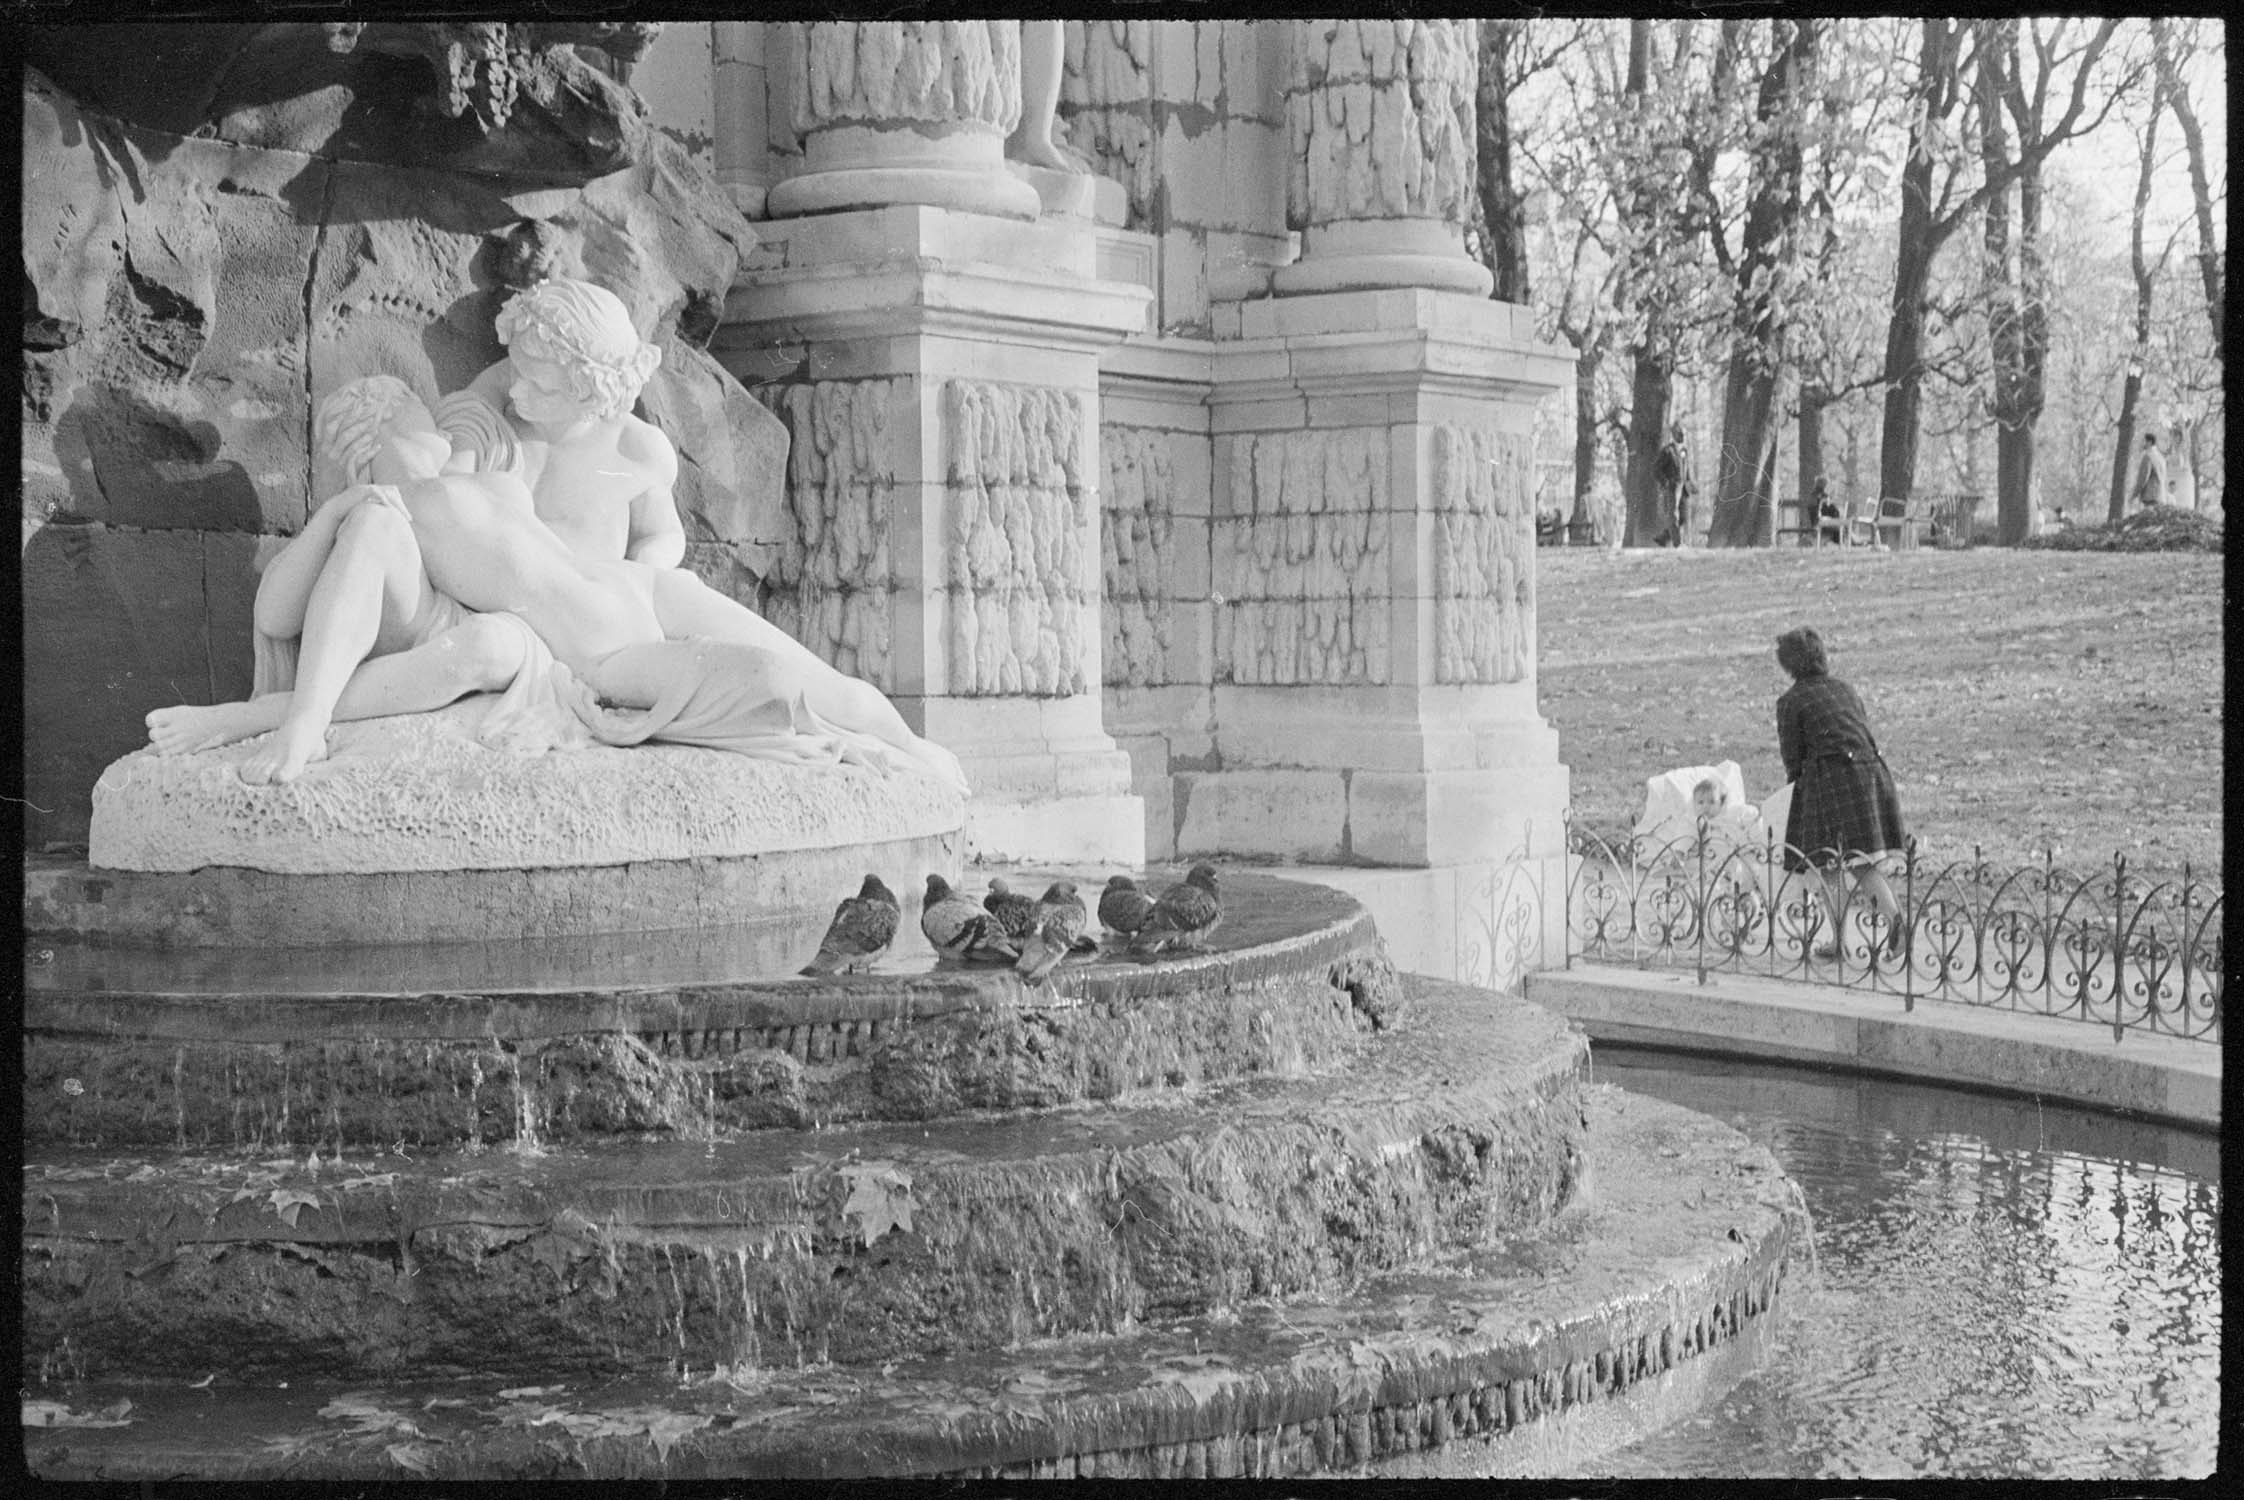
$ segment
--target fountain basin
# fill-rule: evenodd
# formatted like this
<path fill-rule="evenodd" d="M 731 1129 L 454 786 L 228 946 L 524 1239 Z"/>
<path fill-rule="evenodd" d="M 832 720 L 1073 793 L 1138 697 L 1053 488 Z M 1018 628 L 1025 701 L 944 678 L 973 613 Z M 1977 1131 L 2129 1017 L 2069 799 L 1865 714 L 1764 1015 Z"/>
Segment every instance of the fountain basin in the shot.
<path fill-rule="evenodd" d="M 1552 1473 L 1674 1416 L 1676 1405 L 1717 1395 L 1762 1338 L 1806 1229 L 1789 1186 L 1769 1155 L 1715 1120 L 1598 1087 L 1582 1094 L 1590 1122 L 1585 1191 L 1552 1223 L 1366 1281 L 1344 1293 L 1289 1301 L 1248 1299 L 1155 1328 L 873 1367 L 779 1370 L 753 1365 L 617 1380 L 412 1380 L 349 1393 L 332 1382 L 288 1386 L 80 1383 L 45 1388 L 75 1409 L 134 1402 L 124 1427 L 24 1430 L 28 1467 L 43 1478 L 488 1478 L 1269 1477 L 1366 1474 L 1438 1466 L 1443 1473 Z"/>
<path fill-rule="evenodd" d="M 229 1373 L 292 1376 L 451 1370 L 623 1373 L 684 1363 L 867 1364 L 1190 1315 L 1249 1296 L 1314 1294 L 1434 1252 L 1541 1225 L 1572 1194 L 1583 1144 L 1578 1092 L 1588 1044 L 1556 1017 L 1492 993 L 1420 980 L 1423 989 L 1387 1028 L 1322 1077 L 1260 1077 L 1078 1109 L 695 1139 L 603 1140 L 596 1150 L 333 1158 L 322 1167 L 176 1154 L 130 1158 L 48 1149 L 26 1168 L 25 1358 L 68 1347 L 85 1367 L 108 1373 L 223 1364 Z"/>
<path fill-rule="evenodd" d="M 321 1152 L 587 1140 L 622 1131 L 692 1132 L 936 1117 L 972 1109 L 1039 1108 L 1258 1074 L 1302 1074 L 1331 1065 L 1394 1004 L 1396 986 L 1368 917 L 1352 899 L 1321 887 L 1244 874 L 1226 879 L 1227 918 L 1207 953 L 1146 964 L 1113 952 L 1061 966 L 1047 986 L 1025 987 L 1011 971 L 936 969 L 909 909 L 897 950 L 873 973 L 809 980 L 792 972 L 815 950 L 826 917 L 682 934 L 403 950 L 153 953 L 59 945 L 27 964 L 24 1012 L 27 1144 Z"/>

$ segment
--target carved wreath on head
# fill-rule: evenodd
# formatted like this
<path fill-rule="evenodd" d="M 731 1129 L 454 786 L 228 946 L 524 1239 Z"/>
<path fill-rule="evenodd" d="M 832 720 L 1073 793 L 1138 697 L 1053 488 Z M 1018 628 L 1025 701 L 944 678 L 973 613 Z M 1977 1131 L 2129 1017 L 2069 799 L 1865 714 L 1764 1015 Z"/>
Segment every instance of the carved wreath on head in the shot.
<path fill-rule="evenodd" d="M 626 74 L 662 29 L 658 22 L 327 22 L 328 46 L 339 54 L 357 50 L 425 58 L 436 71 L 441 88 L 437 105 L 448 118 L 472 115 L 487 133 L 504 127 L 523 93 L 541 105 L 550 104 L 565 64 L 562 55 L 580 48 L 602 53 Z"/>

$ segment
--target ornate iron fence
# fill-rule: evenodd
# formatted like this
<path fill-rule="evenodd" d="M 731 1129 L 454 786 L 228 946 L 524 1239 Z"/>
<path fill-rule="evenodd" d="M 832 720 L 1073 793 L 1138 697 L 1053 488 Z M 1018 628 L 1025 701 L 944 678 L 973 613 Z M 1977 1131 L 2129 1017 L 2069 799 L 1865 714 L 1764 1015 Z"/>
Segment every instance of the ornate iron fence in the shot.
<path fill-rule="evenodd" d="M 1566 905 L 1567 957 L 1696 969 L 1701 984 L 1713 972 L 1752 973 L 1896 994 L 1910 1010 L 1920 998 L 2040 1014 L 2110 1026 L 2116 1041 L 2132 1030 L 2219 1043 L 2222 1031 L 2224 890 L 2185 866 L 2180 879 L 2149 880 L 2129 869 L 2124 855 L 2085 877 L 2058 866 L 2048 854 L 2039 865 L 2004 870 L 1979 856 L 1935 866 L 1919 859 L 1915 845 L 1884 864 L 1902 908 L 1896 933 L 1851 888 L 1834 923 L 1816 873 L 1786 870 L 1787 847 L 1772 839 L 1762 848 L 1727 845 L 1701 822 L 1691 835 L 1647 847 L 1570 828 Z"/>

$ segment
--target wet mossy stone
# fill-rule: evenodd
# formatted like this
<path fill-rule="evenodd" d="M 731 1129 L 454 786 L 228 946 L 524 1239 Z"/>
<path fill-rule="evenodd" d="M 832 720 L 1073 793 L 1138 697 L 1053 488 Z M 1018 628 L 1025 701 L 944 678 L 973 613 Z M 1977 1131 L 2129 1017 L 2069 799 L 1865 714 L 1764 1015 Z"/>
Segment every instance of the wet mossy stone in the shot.
<path fill-rule="evenodd" d="M 827 916 L 789 926 L 565 942 L 227 956 L 58 947 L 51 962 L 28 970 L 24 1016 L 27 1144 L 317 1153 L 591 1142 L 620 1132 L 686 1135 L 1056 1106 L 1259 1075 L 1300 1076 L 1339 1066 L 1358 1039 L 1397 1006 L 1395 974 L 1362 907 L 1340 892 L 1266 876 L 1232 877 L 1230 920 L 1209 953 L 1146 965 L 1112 953 L 1062 965 L 1048 985 L 1025 987 L 1008 971 L 908 971 L 807 979 L 795 975 Z"/>
<path fill-rule="evenodd" d="M 128 1157 L 48 1148 L 27 1167 L 26 1351 L 60 1346 L 105 1373 L 244 1356 L 244 1371 L 526 1370 L 624 1373 L 673 1361 L 870 1362 L 1123 1328 L 1250 1298 L 1332 1292 L 1358 1276 L 1546 1222 L 1573 1193 L 1584 1138 L 1578 1095 L 1588 1044 L 1562 1021 L 1518 999 L 1428 981 L 1394 1026 L 1358 1041 L 1342 1065 L 1312 1077 L 1261 1076 L 1082 1108 L 697 1139 L 611 1139 L 542 1153 L 346 1154 L 309 1173 L 227 1156 Z"/>

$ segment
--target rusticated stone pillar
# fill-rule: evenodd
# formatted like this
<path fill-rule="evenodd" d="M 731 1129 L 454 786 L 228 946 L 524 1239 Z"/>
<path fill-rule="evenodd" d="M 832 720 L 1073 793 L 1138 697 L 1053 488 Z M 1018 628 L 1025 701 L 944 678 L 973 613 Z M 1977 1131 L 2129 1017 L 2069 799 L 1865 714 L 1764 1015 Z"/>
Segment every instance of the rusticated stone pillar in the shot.
<path fill-rule="evenodd" d="M 1474 97 L 1477 65 L 1473 20 L 1353 19 L 1296 21 L 1286 99 L 1290 172 L 1287 191 L 1287 223 L 1302 234 L 1301 258 L 1275 273 L 1273 285 L 1280 295 L 1413 286 L 1487 296 L 1493 282 L 1489 272 L 1466 253 L 1463 236 L 1475 177 Z"/>
<path fill-rule="evenodd" d="M 1177 773 L 1177 855 L 1214 850 L 1331 863 L 1440 868 L 1559 858 L 1567 776 L 1535 698 L 1532 420 L 1536 403 L 1567 374 L 1559 351 L 1536 342 L 1523 308 L 1423 288 L 1258 299 L 1243 306 L 1243 339 L 1219 346 L 1209 404 L 1213 456 L 1210 555 L 1214 740 L 1205 767 Z"/>
<path fill-rule="evenodd" d="M 1096 223 L 1056 212 L 1029 224 L 920 202 L 772 220 L 758 227 L 766 262 L 742 275 L 715 345 L 720 356 L 783 417 L 792 437 L 786 517 L 766 589 L 766 613 L 830 661 L 882 687 L 917 730 L 958 754 L 972 784 L 966 834 L 969 856 L 1001 860 L 1133 866 L 1144 859 L 1144 803 L 1131 789 L 1131 762 L 1102 726 L 1099 355 L 1145 324 L 1148 291 L 1101 276 Z"/>
<path fill-rule="evenodd" d="M 1004 166 L 1004 144 L 1021 114 L 1020 24 L 1016 19 L 955 21 L 790 23 L 789 69 L 793 125 L 803 140 L 802 169 L 770 190 L 768 208 L 775 218 L 909 203 L 1033 220 L 1041 210 L 1037 192 Z"/>

